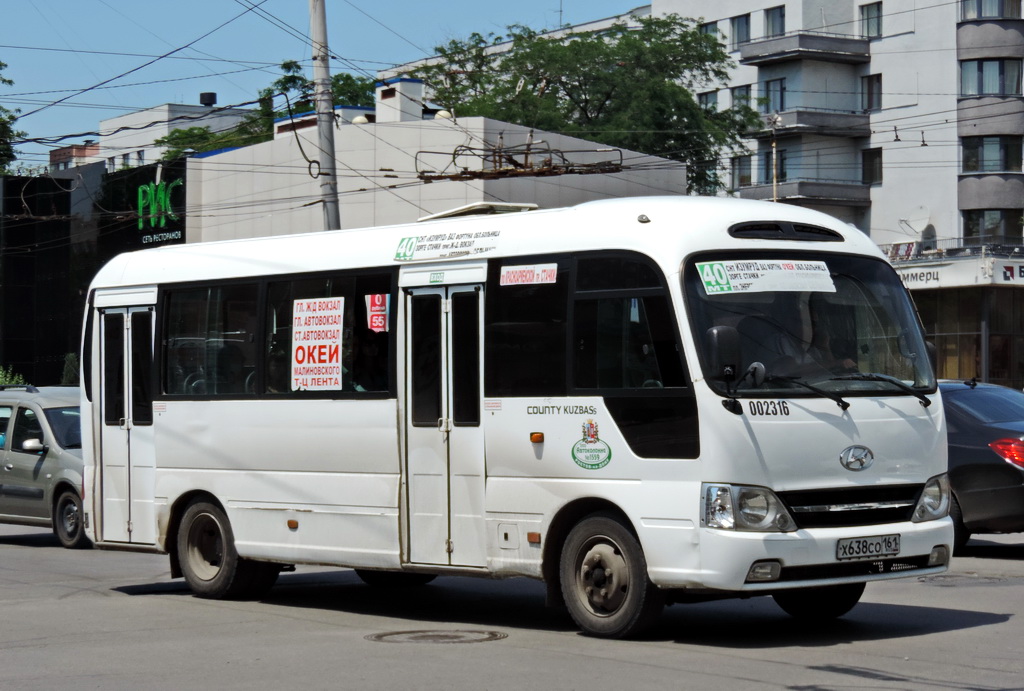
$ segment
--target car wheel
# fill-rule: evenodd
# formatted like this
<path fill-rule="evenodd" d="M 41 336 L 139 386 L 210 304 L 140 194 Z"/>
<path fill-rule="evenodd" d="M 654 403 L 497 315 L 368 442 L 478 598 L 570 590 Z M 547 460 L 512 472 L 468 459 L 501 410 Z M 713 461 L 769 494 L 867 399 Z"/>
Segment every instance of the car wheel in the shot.
<path fill-rule="evenodd" d="M 373 587 L 392 588 L 417 587 L 427 585 L 436 578 L 435 574 L 424 573 L 354 569 L 357 576 L 366 584 Z"/>
<path fill-rule="evenodd" d="M 622 638 L 638 634 L 653 623 L 663 608 L 664 600 L 661 591 L 650 582 L 644 555 L 638 540 L 631 530 L 616 518 L 606 514 L 594 514 L 582 520 L 572 529 L 563 547 L 560 563 L 560 579 L 563 596 L 571 616 L 584 633 L 597 637 Z"/>
<path fill-rule="evenodd" d="M 865 589 L 865 583 L 854 583 L 829 586 L 786 590 L 773 593 L 774 601 L 788 614 L 803 621 L 825 621 L 837 618 L 849 612 L 859 601 Z"/>
<path fill-rule="evenodd" d="M 971 533 L 964 523 L 962 514 L 962 510 L 954 494 L 951 499 L 949 515 L 953 522 L 954 532 L 953 549 L 953 553 L 957 554 L 961 552 L 970 538 Z"/>
<path fill-rule="evenodd" d="M 82 518 L 83 514 L 81 498 L 72 490 L 66 490 L 59 497 L 55 506 L 53 521 L 53 530 L 57 538 L 66 549 L 81 549 L 90 546 L 90 542 L 86 536 Z"/>

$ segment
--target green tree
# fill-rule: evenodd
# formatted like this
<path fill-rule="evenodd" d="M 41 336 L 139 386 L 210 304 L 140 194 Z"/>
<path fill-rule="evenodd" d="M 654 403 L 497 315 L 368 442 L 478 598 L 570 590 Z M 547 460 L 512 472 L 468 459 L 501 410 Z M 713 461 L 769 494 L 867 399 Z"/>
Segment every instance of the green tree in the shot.
<path fill-rule="evenodd" d="M 315 84 L 304 76 L 302 67 L 298 61 L 286 61 L 281 64 L 282 75 L 269 86 L 259 91 L 259 105 L 244 118 L 237 128 L 221 132 L 213 132 L 207 127 L 192 127 L 175 130 L 153 143 L 168 147 L 161 159 L 169 161 L 191 152 L 206 152 L 223 148 L 248 146 L 273 139 L 273 123 L 276 118 L 288 116 L 289 112 L 294 115 L 314 111 Z M 373 106 L 375 98 L 375 83 L 373 79 L 358 77 L 343 72 L 332 76 L 332 97 L 334 105 Z M 275 96 L 284 94 L 288 99 L 284 107 L 275 110 L 273 106 Z"/>
<path fill-rule="evenodd" d="M 22 375 L 13 371 L 13 366 L 0 366 L 0 385 L 25 385 L 26 383 Z"/>
<path fill-rule="evenodd" d="M 687 163 L 690 190 L 710 194 L 724 187 L 717 170 L 720 157 L 741 147 L 743 135 L 758 125 L 758 113 L 743 104 L 722 110 L 701 107 L 695 94 L 721 87 L 733 62 L 717 36 L 701 33 L 693 20 L 670 16 L 641 18 L 637 27 L 619 23 L 601 31 L 547 37 L 523 26 L 510 26 L 508 36 L 472 34 L 468 40 L 452 42 L 437 48 L 439 59 L 414 71 L 429 85 L 435 102 L 459 115 L 480 115 L 546 130 L 561 132 Z"/>
<path fill-rule="evenodd" d="M 14 125 L 17 118 L 17 110 L 12 111 L 0 106 L 0 173 L 10 173 L 9 165 L 16 159 L 16 153 L 13 146 L 13 139 L 25 136 L 23 132 L 15 130 Z M 3 76 L 3 70 L 8 66 L 0 60 L 0 86 L 13 86 L 13 81 Z"/>

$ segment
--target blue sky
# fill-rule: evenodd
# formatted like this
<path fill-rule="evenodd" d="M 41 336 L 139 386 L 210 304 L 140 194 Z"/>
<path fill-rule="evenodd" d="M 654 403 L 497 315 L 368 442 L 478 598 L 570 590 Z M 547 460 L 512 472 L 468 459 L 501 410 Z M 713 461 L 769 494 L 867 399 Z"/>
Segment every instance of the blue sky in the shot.
<path fill-rule="evenodd" d="M 217 92 L 219 106 L 249 101 L 281 74 L 277 66 L 286 58 L 310 62 L 308 0 L 81 0 L 0 0 L 0 61 L 8 63 L 3 75 L 16 83 L 0 87 L 0 105 L 23 113 L 16 126 L 30 137 L 50 137 L 98 130 L 101 120 L 166 102 L 197 104 L 199 92 Z M 449 0 L 442 2 L 327 0 L 328 41 L 333 53 L 351 62 L 332 61 L 332 72 L 359 70 L 370 76 L 379 69 L 427 56 L 436 45 L 477 32 L 501 33 L 507 25 L 517 23 L 540 29 L 556 27 L 560 21 L 573 24 L 620 14 L 645 3 L 626 0 Z M 19 162 L 32 166 L 46 162 L 49 146 L 23 145 Z M 75 93 L 132 70 L 137 70 L 79 95 Z M 156 57 L 190 44 L 188 48 L 141 68 Z M 75 144 L 88 136 L 64 141 Z M 43 107 L 65 97 L 64 103 Z M 260 11 L 245 11 L 255 3 Z"/>

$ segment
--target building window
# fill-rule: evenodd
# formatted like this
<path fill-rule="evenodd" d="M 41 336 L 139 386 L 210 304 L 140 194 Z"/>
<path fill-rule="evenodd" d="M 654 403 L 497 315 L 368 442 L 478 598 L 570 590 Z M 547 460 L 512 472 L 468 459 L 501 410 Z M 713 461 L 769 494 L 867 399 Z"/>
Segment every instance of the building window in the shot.
<path fill-rule="evenodd" d="M 881 183 L 883 178 L 882 161 L 882 148 L 872 148 L 861 151 L 862 165 L 862 182 L 868 185 Z"/>
<path fill-rule="evenodd" d="M 991 95 L 1000 96 L 1021 96 L 1021 73 L 1022 61 L 1018 59 L 986 59 L 961 61 L 961 96 Z"/>
<path fill-rule="evenodd" d="M 717 36 L 718 32 L 717 27 L 717 22 L 706 22 L 708 23 L 703 23 L 698 26 L 698 30 L 700 34 L 705 35 L 710 35 Z"/>
<path fill-rule="evenodd" d="M 751 101 L 751 89 L 750 85 L 743 85 L 731 88 L 732 107 L 745 106 L 749 106 Z"/>
<path fill-rule="evenodd" d="M 961 0 L 961 16 L 963 21 L 988 18 L 1021 18 L 1021 0 Z"/>
<path fill-rule="evenodd" d="M 745 14 L 731 18 L 730 23 L 731 30 L 730 43 L 731 50 L 738 50 L 741 45 L 750 41 L 750 14 Z"/>
<path fill-rule="evenodd" d="M 787 179 L 787 152 L 783 149 L 776 149 L 773 163 L 773 155 L 770 149 L 763 154 L 762 159 L 763 163 L 762 180 L 762 184 L 770 185 L 774 182 L 785 182 Z"/>
<path fill-rule="evenodd" d="M 984 137 L 963 137 L 962 144 L 963 172 L 1022 172 L 1022 143 L 1024 139 L 1020 136 L 986 136 Z"/>
<path fill-rule="evenodd" d="M 866 112 L 879 110 L 881 108 L 882 88 L 882 76 L 879 74 L 874 74 L 861 77 L 861 109 Z"/>
<path fill-rule="evenodd" d="M 698 102 L 703 109 L 710 110 L 717 110 L 718 96 L 717 90 L 698 94 Z"/>
<path fill-rule="evenodd" d="M 110 173 L 116 172 L 117 168 L 116 167 L 116 157 L 109 157 L 107 160 L 107 172 Z"/>
<path fill-rule="evenodd" d="M 145 159 L 145 150 L 138 150 L 136 153 L 136 161 L 138 166 L 144 165 Z"/>
<path fill-rule="evenodd" d="M 762 112 L 767 113 L 781 112 L 785 110 L 785 94 L 786 90 L 785 83 L 785 78 L 765 81 L 763 87 L 763 95 Z"/>
<path fill-rule="evenodd" d="M 770 8 L 765 10 L 765 36 L 768 38 L 780 36 L 785 34 L 785 6 Z"/>
<path fill-rule="evenodd" d="M 734 190 L 752 185 L 752 157 L 748 155 L 733 157 L 731 160 L 731 189 Z"/>
<path fill-rule="evenodd" d="M 998 209 L 964 210 L 963 215 L 963 237 L 965 246 L 995 243 L 1015 244 L 1020 245 L 1022 241 L 1022 224 L 1024 224 L 1024 209 Z"/>
<path fill-rule="evenodd" d="M 882 35 L 882 3 L 880 2 L 860 6 L 860 26 L 862 38 L 880 38 Z"/>

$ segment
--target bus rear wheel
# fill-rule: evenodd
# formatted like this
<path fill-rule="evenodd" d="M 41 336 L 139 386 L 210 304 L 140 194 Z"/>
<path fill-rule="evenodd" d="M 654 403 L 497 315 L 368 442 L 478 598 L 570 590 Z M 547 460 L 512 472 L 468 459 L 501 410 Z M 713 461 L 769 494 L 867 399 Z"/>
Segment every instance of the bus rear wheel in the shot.
<path fill-rule="evenodd" d="M 785 612 L 795 618 L 806 621 L 825 621 L 841 617 L 850 611 L 859 601 L 865 589 L 865 583 L 850 583 L 837 585 L 779 591 L 773 594 L 774 600 Z"/>
<path fill-rule="evenodd" d="M 258 597 L 264 594 L 274 583 L 281 568 L 279 564 L 263 563 L 240 558 L 235 550 L 233 533 L 226 514 L 219 506 L 207 501 L 197 501 L 188 506 L 183 515 L 177 540 L 178 554 L 183 576 L 195 596 L 213 599 L 232 599 Z"/>
<path fill-rule="evenodd" d="M 664 604 L 663 596 L 648 578 L 646 561 L 638 539 L 619 519 L 607 514 L 594 514 L 580 521 L 571 531 L 563 547 L 560 564 L 560 579 L 563 596 L 571 617 L 586 635 L 609 638 L 624 638 L 638 634 L 651 625 L 660 613 Z"/>

